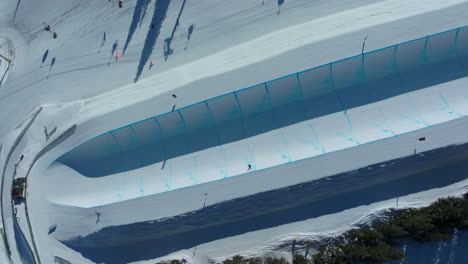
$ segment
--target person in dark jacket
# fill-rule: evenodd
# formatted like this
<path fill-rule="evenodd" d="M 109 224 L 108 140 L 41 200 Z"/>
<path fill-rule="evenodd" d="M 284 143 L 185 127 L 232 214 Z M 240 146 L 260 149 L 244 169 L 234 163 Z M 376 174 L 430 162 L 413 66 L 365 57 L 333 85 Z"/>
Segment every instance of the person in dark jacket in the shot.
<path fill-rule="evenodd" d="M 121 8 L 123 7 L 123 5 L 122 1 L 119 1 L 118 3 L 118 7 Z"/>

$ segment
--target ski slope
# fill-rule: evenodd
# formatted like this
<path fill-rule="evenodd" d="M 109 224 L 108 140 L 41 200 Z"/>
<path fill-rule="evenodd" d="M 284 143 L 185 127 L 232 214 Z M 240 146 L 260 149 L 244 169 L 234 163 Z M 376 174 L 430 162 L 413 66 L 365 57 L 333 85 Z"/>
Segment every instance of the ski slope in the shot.
<path fill-rule="evenodd" d="M 2 196 L 4 224 L 14 263 L 28 262 L 18 242 L 9 196 L 13 163 L 25 155 L 18 177 L 28 177 L 27 210 L 20 210 L 18 223 L 36 263 L 53 263 L 56 255 L 73 263 L 92 263 L 85 254 L 67 247 L 65 241 L 113 226 L 168 219 L 239 198 L 320 179 L 421 152 L 466 142 L 468 103 L 466 68 L 468 33 L 465 27 L 468 4 L 462 0 L 437 1 L 433 0 L 285 1 L 280 12 L 276 1 L 201 1 L 128 1 L 121 10 L 114 1 L 59 1 L 7 0 L 0 3 L 0 37 L 14 56 L 14 63 L 0 89 L 0 108 L 1 168 L 6 167 Z M 302 231 L 306 222 L 321 227 L 307 230 L 305 236 L 319 236 L 348 229 L 362 216 L 392 207 L 393 201 L 382 199 L 371 204 L 253 232 L 239 233 L 188 246 L 177 253 L 194 263 L 204 263 L 241 252 L 251 255 L 269 253 L 269 249 L 281 246 L 283 237 Z M 436 189 L 435 184 L 405 197 L 423 197 L 419 200 L 408 200 L 407 206 L 415 206 L 451 193 L 462 193 L 467 180 Z M 45 22 L 59 35 L 56 39 L 42 29 Z M 337 219 L 332 225 L 325 225 L 331 216 Z M 155 260 L 146 259 L 139 263 L 151 263 Z M 427 142 L 416 141 L 426 135 Z M 156 254 L 147 258 L 166 258 Z M 103 219 L 95 220 L 98 212 Z"/>

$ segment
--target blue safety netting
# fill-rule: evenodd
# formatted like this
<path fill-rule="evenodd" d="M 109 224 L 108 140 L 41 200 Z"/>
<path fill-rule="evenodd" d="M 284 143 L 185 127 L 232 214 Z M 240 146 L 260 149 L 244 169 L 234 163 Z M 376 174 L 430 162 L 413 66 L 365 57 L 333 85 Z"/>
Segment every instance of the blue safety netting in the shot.
<path fill-rule="evenodd" d="M 141 121 L 100 135 L 82 144 L 60 157 L 58 161 L 89 177 L 98 177 L 139 168 L 212 147 L 236 141 L 307 120 L 357 107 L 467 76 L 468 54 L 468 27 L 463 27 L 373 51 L 262 83 Z"/>

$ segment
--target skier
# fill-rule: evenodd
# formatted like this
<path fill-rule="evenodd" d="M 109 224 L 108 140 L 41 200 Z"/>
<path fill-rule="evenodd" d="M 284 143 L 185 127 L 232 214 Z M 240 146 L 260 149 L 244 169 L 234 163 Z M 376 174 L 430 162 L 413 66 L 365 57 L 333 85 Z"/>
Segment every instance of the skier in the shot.
<path fill-rule="evenodd" d="M 149 70 L 151 70 L 151 69 L 154 65 L 155 64 L 151 61 L 150 60 Z"/>
<path fill-rule="evenodd" d="M 252 168 L 251 164 L 248 164 L 248 171 L 252 170 Z"/>
<path fill-rule="evenodd" d="M 120 55 L 119 51 L 116 51 L 116 56 L 115 57 L 116 61 L 117 61 Z"/>
<path fill-rule="evenodd" d="M 118 7 L 121 8 L 123 7 L 122 1 L 119 1 L 118 3 Z"/>
<path fill-rule="evenodd" d="M 44 25 L 44 30 L 49 32 L 50 30 L 50 26 L 47 24 Z"/>
<path fill-rule="evenodd" d="M 57 37 L 57 33 L 55 32 L 53 32 L 53 38 L 56 39 Z"/>

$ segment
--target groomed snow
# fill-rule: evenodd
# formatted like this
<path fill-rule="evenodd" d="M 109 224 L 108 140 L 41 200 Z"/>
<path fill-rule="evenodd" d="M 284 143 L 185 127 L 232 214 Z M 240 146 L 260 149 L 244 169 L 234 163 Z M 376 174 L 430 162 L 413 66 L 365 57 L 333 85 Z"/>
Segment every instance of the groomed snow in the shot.
<path fill-rule="evenodd" d="M 275 80 L 216 98 L 112 131 L 93 139 L 66 154 L 57 161 L 73 169 L 62 168 L 58 174 L 78 173 L 72 180 L 71 188 L 61 188 L 50 201 L 58 204 L 89 208 L 184 188 L 241 175 L 353 147 L 435 125 L 465 116 L 468 111 L 466 84 L 466 70 L 456 56 L 463 56 L 468 50 L 452 47 L 464 47 L 468 41 L 468 28 L 462 28 L 388 48 Z M 85 189 L 91 199 L 77 199 Z M 59 186 L 64 186 L 65 179 L 58 177 Z M 249 163 L 253 169 L 247 171 Z M 411 101 L 421 101 L 417 105 Z"/>
<path fill-rule="evenodd" d="M 411 154 L 414 147 L 407 144 L 431 129 L 431 138 L 438 138 L 421 145 L 420 151 L 466 142 L 466 118 L 458 118 L 466 113 L 466 78 L 454 80 L 400 97 L 384 101 L 378 107 L 398 110 L 402 105 L 399 100 L 407 100 L 404 105 L 416 108 L 427 123 L 435 126 L 421 130 L 405 141 L 394 138 L 357 147 L 352 151 L 338 151 L 320 157 L 290 164 L 298 173 L 287 180 L 280 175 L 289 175 L 284 166 L 276 168 L 274 180 L 265 178 L 268 170 L 241 177 L 152 196 L 145 200 L 131 200 L 124 203 L 90 209 L 56 206 L 51 201 L 90 207 L 110 203 L 114 198 L 92 202 L 85 197 L 105 195 L 109 192 L 92 194 L 92 180 L 80 183 L 82 189 L 68 189 L 70 197 L 60 193 L 84 178 L 57 165 L 49 166 L 55 159 L 84 141 L 113 129 L 170 111 L 174 103 L 182 107 L 288 74 L 359 54 L 363 39 L 367 36 L 365 51 L 369 51 L 466 25 L 467 2 L 462 0 L 437 1 L 433 0 L 341 1 L 285 1 L 278 16 L 276 2 L 233 1 L 228 4 L 212 0 L 187 2 L 172 42 L 173 53 L 166 62 L 162 53 L 164 39 L 170 36 L 184 1 L 171 1 L 158 40 L 148 38 L 155 6 L 150 3 L 144 17 L 134 17 L 137 2 L 125 3 L 122 9 L 117 8 L 115 1 L 61 1 L 7 0 L 0 3 L 0 38 L 11 41 L 15 60 L 4 86 L 0 86 L 0 110 L 1 166 L 7 166 L 2 211 L 8 220 L 4 224 L 15 263 L 21 262 L 14 239 L 9 194 L 12 178 L 12 167 L 22 153 L 26 156 L 19 176 L 28 176 L 28 206 L 31 229 L 22 227 L 27 239 L 34 238 L 30 245 L 40 263 L 52 263 L 55 255 L 76 263 L 91 263 L 47 233 L 50 225 L 57 224 L 57 236 L 69 237 L 88 234 L 108 226 L 158 219 L 192 211 L 204 201 L 204 193 L 208 192 L 207 206 L 233 198 L 311 180 L 309 162 L 331 163 L 316 174 L 318 178 Z M 244 251 L 257 245 L 259 255 L 272 245 L 280 245 L 283 236 L 304 231 L 301 225 L 292 224 L 240 235 L 201 245 L 197 248 L 196 263 L 203 263 L 208 259 L 220 259 L 240 252 L 249 255 L 258 254 Z M 321 236 L 328 232 L 341 232 L 360 220 L 352 216 L 371 214 L 393 205 L 383 201 L 374 206 L 367 206 L 346 210 L 344 215 L 328 215 L 309 220 L 321 228 L 307 231 L 309 236 Z M 415 206 L 452 192 L 461 192 L 467 180 L 451 186 L 408 196 L 413 200 L 406 205 Z M 12 153 L 10 162 L 4 164 L 7 154 L 25 123 L 41 105 L 42 110 Z M 354 135 L 364 142 L 375 140 L 367 125 L 363 123 L 354 128 Z M 378 119 L 377 112 L 367 111 L 372 105 L 348 111 L 351 120 L 361 116 Z M 116 61 L 111 54 L 113 43 L 119 53 L 131 37 L 126 54 Z M 393 124 L 396 130 L 408 132 L 423 126 L 410 128 L 395 117 Z M 336 113 L 336 122 L 323 122 L 324 126 L 343 126 L 343 113 Z M 60 36 L 55 40 L 42 30 L 44 21 Z M 157 44 L 148 54 L 141 54 L 147 41 Z M 111 181 L 117 190 L 128 181 L 119 175 L 120 181 Z M 132 83 L 142 61 L 144 69 L 137 83 Z M 193 23 L 195 28 L 187 47 L 187 30 Z M 51 131 L 56 127 L 56 132 L 46 141 L 44 127 Z M 331 219 L 343 220 L 331 229 L 326 223 Z M 102 221 L 96 224 L 96 210 L 102 211 Z M 145 59 L 155 61 L 155 66 L 149 71 Z M 347 157 L 351 158 L 338 167 L 332 165 Z M 448 114 L 447 106 L 460 115 Z M 362 160 L 350 159 L 359 152 Z M 226 191 L 212 195 L 221 186 Z M 180 254 L 189 258 L 191 250 Z M 177 101 L 171 97 L 172 92 L 178 95 Z M 334 142 L 330 141 L 328 148 L 333 149 Z"/>

